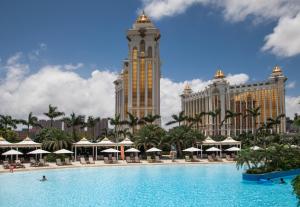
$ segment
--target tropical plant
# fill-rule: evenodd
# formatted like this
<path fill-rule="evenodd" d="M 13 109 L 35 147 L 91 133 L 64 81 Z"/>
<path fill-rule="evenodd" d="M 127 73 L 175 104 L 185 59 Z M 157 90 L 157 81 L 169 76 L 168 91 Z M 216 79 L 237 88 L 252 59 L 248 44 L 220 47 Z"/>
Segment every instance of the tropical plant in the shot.
<path fill-rule="evenodd" d="M 170 125 L 178 123 L 178 126 L 181 126 L 181 123 L 186 120 L 187 120 L 187 116 L 184 115 L 184 111 L 182 111 L 177 115 L 178 114 L 174 114 L 171 116 L 173 120 L 166 123 L 166 125 Z"/>
<path fill-rule="evenodd" d="M 217 129 L 218 131 L 218 121 L 216 121 L 217 117 L 220 115 L 221 111 L 221 109 L 216 109 L 215 111 L 211 111 L 207 112 L 207 115 L 212 117 L 212 121 L 214 130 L 213 129 L 214 133 L 214 135 Z M 218 135 L 218 132 L 217 133 Z"/>
<path fill-rule="evenodd" d="M 298 204 L 297 206 L 299 207 L 300 205 L 300 175 L 296 176 L 292 181 L 293 191 L 296 196 L 298 200 Z"/>
<path fill-rule="evenodd" d="M 67 125 L 68 128 L 72 128 L 72 136 L 74 141 L 78 141 L 78 138 L 76 132 L 77 131 L 76 128 L 78 127 L 82 127 L 80 128 L 84 127 L 84 123 L 85 117 L 82 115 L 77 115 L 73 112 L 74 113 L 71 113 L 70 117 L 67 117 L 63 118 L 63 122 Z"/>
<path fill-rule="evenodd" d="M 12 129 L 16 129 L 17 127 L 17 125 L 20 121 L 16 119 L 13 119 L 11 116 L 7 115 L 0 115 L 0 126 L 2 127 L 0 127 L 3 131 L 3 135 L 2 135 L 6 140 L 8 137 L 8 131 Z"/>
<path fill-rule="evenodd" d="M 161 143 L 162 137 L 165 136 L 165 130 L 160 127 L 156 125 L 145 125 L 140 129 L 134 137 L 135 140 L 134 141 L 137 148 L 141 148 L 146 151 L 148 149 L 152 147 L 156 147 L 160 145 Z"/>
<path fill-rule="evenodd" d="M 148 114 L 148 115 L 142 118 L 141 120 L 145 122 L 147 124 L 152 124 L 157 120 L 161 118 L 161 116 L 160 115 L 156 115 Z"/>
<path fill-rule="evenodd" d="M 128 112 L 127 111 L 128 116 L 128 120 L 125 120 L 121 122 L 122 124 L 127 125 L 129 126 L 133 135 L 135 134 L 135 130 L 138 125 L 143 124 L 143 121 L 139 119 L 139 118 Z"/>
<path fill-rule="evenodd" d="M 224 120 L 221 121 L 220 127 L 222 127 L 224 123 L 228 120 L 235 118 L 242 115 L 242 113 L 238 112 L 233 112 L 229 110 L 226 110 Z"/>
<path fill-rule="evenodd" d="M 49 107 L 48 112 L 47 112 L 43 114 L 46 115 L 50 120 L 50 126 L 52 129 L 54 119 L 65 115 L 64 112 L 57 111 L 57 107 L 56 106 L 52 106 L 50 103 Z"/>
<path fill-rule="evenodd" d="M 119 113 L 117 116 L 116 114 L 114 118 L 108 118 L 110 122 L 110 125 L 114 126 L 114 132 L 116 138 L 118 135 L 118 133 L 120 129 L 120 127 L 123 123 L 120 118 L 120 117 Z"/>
<path fill-rule="evenodd" d="M 72 144 L 74 140 L 73 139 L 69 134 L 64 132 L 61 130 L 54 128 L 49 129 L 45 128 L 37 135 L 39 141 L 42 142 L 42 147 L 48 150 L 53 151 L 59 150 L 63 148 L 67 149 L 71 149 Z"/>
<path fill-rule="evenodd" d="M 31 111 L 28 116 L 27 120 L 22 120 L 24 119 L 19 120 L 19 122 L 27 127 L 27 134 L 29 137 L 29 133 L 30 127 L 38 127 L 43 128 L 38 122 L 38 118 L 36 116 L 35 117 Z"/>
<path fill-rule="evenodd" d="M 95 141 L 98 139 L 95 136 L 95 128 L 96 124 L 100 121 L 100 117 L 96 117 L 90 116 L 86 119 L 88 120 L 83 124 L 84 126 L 85 127 L 86 127 L 91 130 L 91 135 L 90 133 L 91 137 L 90 136 L 91 140 Z"/>
<path fill-rule="evenodd" d="M 279 132 L 278 128 L 278 124 L 279 125 L 281 124 L 281 120 L 284 116 L 285 118 L 285 114 L 281 114 L 276 117 L 274 118 L 268 118 L 267 121 L 267 128 L 271 129 L 271 127 L 272 129 L 274 125 L 275 126 L 276 132 L 277 133 Z"/>
<path fill-rule="evenodd" d="M 196 125 L 196 129 L 199 129 L 199 125 L 202 124 L 202 117 L 206 115 L 206 112 L 200 112 L 200 114 L 195 114 L 195 117 L 192 117 L 188 119 L 194 124 L 192 125 Z"/>
<path fill-rule="evenodd" d="M 254 107 L 256 108 L 252 108 L 246 109 L 247 115 L 246 113 L 247 118 L 249 115 L 254 121 L 254 127 L 253 127 L 254 129 L 255 130 L 252 130 L 256 132 L 257 128 L 256 130 L 256 123 L 257 117 L 261 115 L 260 108 L 261 107 Z"/>

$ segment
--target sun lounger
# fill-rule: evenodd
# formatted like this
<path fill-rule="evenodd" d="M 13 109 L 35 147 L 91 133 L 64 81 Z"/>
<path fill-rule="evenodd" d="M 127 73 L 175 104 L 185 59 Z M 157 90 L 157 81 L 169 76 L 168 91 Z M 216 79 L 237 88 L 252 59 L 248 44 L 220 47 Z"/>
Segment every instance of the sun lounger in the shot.
<path fill-rule="evenodd" d="M 72 165 L 72 164 L 69 158 L 65 158 L 65 165 Z"/>
<path fill-rule="evenodd" d="M 112 164 L 116 164 L 118 162 L 115 157 L 112 157 Z"/>
<path fill-rule="evenodd" d="M 194 156 L 193 154 L 192 161 L 193 162 L 200 162 L 200 161 L 195 154 Z"/>
<path fill-rule="evenodd" d="M 60 161 L 62 160 L 58 158 L 57 160 L 56 158 L 56 165 L 61 166 L 64 164 Z"/>
<path fill-rule="evenodd" d="M 38 166 L 38 164 L 34 158 L 30 158 L 30 166 L 34 167 Z"/>
<path fill-rule="evenodd" d="M 44 159 L 40 159 L 39 162 L 39 166 L 48 166 L 48 163 L 47 165 Z"/>
<path fill-rule="evenodd" d="M 226 155 L 226 160 L 229 161 L 234 161 L 234 157 L 233 159 L 230 155 Z"/>
<path fill-rule="evenodd" d="M 5 169 L 9 169 L 9 162 L 7 161 L 3 161 L 3 168 Z"/>
<path fill-rule="evenodd" d="M 20 160 L 15 160 L 16 169 L 17 168 L 24 168 L 25 167 L 21 162 Z"/>
<path fill-rule="evenodd" d="M 109 157 L 104 157 L 104 163 L 106 164 L 110 164 L 111 163 L 109 159 L 107 158 Z"/>
<path fill-rule="evenodd" d="M 132 163 L 132 161 L 130 157 L 126 156 L 126 158 L 125 158 L 127 163 Z"/>
<path fill-rule="evenodd" d="M 147 161 L 150 163 L 154 162 L 153 161 L 151 157 L 152 156 L 147 156 Z"/>
<path fill-rule="evenodd" d="M 214 162 L 215 161 L 211 155 L 208 155 L 208 161 L 210 162 Z"/>
<path fill-rule="evenodd" d="M 217 161 L 222 162 L 223 161 L 222 158 L 219 158 L 221 157 L 217 155 L 215 159 Z"/>
<path fill-rule="evenodd" d="M 185 161 L 187 162 L 191 162 L 190 156 L 185 156 Z"/>
<path fill-rule="evenodd" d="M 162 160 L 160 160 L 159 156 L 155 156 L 155 162 L 159 162 L 158 163 L 162 162 Z"/>
<path fill-rule="evenodd" d="M 135 156 L 134 161 L 136 163 L 140 163 L 140 160 L 138 156 Z"/>
<path fill-rule="evenodd" d="M 87 164 L 87 163 L 84 157 L 80 157 L 80 163 L 83 164 Z"/>
<path fill-rule="evenodd" d="M 89 164 L 95 164 L 95 162 L 93 158 L 94 157 L 89 157 Z"/>

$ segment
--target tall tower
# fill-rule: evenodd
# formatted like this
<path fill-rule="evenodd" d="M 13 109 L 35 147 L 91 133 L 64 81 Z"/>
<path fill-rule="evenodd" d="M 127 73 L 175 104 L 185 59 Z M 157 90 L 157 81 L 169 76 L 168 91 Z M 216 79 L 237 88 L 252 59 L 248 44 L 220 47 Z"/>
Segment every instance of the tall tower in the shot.
<path fill-rule="evenodd" d="M 116 96 L 116 115 L 120 115 L 122 121 L 128 118 L 127 112 L 131 113 L 137 117 L 141 118 L 149 114 L 155 115 L 156 114 L 160 115 L 160 61 L 159 46 L 160 32 L 143 12 L 137 19 L 131 28 L 127 30 L 128 50 L 128 58 L 124 62 L 123 69 L 119 77 L 115 82 Z"/>

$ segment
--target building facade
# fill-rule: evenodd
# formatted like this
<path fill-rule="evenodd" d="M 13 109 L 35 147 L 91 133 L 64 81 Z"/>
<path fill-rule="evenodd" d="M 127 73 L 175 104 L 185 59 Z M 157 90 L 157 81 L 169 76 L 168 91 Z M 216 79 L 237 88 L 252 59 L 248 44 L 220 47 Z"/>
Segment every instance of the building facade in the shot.
<path fill-rule="evenodd" d="M 238 135 L 244 132 L 253 132 L 265 124 L 267 124 L 268 118 L 275 118 L 282 114 L 285 114 L 285 82 L 287 79 L 283 74 L 281 69 L 279 66 L 275 66 L 268 80 L 261 82 L 237 85 L 230 85 L 222 71 L 218 69 L 211 84 L 206 87 L 203 91 L 193 92 L 189 85 L 186 85 L 181 96 L 181 106 L 186 116 L 192 117 L 203 112 L 214 112 L 217 116 L 207 115 L 202 116 L 199 129 L 207 135 Z M 286 121 L 285 117 L 281 117 L 279 126 L 273 128 L 280 133 L 284 133 L 286 130 Z M 256 117 L 250 116 L 248 110 L 252 110 L 259 107 L 260 114 Z M 234 112 L 235 116 L 229 119 L 225 119 L 227 111 Z"/>
<path fill-rule="evenodd" d="M 160 32 L 154 25 L 148 17 L 143 13 L 136 20 L 132 28 L 128 29 L 126 37 L 128 41 L 128 58 L 124 60 L 123 69 L 116 81 L 114 81 L 115 87 L 115 111 L 116 115 L 120 115 L 121 120 L 126 120 L 128 116 L 127 112 L 131 113 L 137 117 L 141 118 L 149 114 L 160 114 L 160 59 L 159 48 Z"/>

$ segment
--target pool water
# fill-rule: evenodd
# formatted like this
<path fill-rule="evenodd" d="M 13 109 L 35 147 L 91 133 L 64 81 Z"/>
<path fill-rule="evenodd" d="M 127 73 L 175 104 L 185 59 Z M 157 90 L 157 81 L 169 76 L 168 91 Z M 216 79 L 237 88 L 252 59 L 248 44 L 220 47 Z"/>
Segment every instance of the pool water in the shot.
<path fill-rule="evenodd" d="M 214 164 L 204 165 L 178 165 L 160 166 L 156 165 L 148 166 L 107 167 L 49 170 L 45 170 L 30 172 L 20 172 L 8 174 L 0 174 L 0 206 L 27 207 L 65 207 L 69 206 L 84 207 L 109 206 L 188 206 L 237 207 L 241 206 L 246 207 L 296 207 L 297 201 L 292 192 L 291 179 L 286 179 L 288 184 L 279 184 L 265 185 L 254 182 L 250 182 L 242 181 L 241 171 L 238 171 L 234 164 Z M 45 174 L 49 181 L 43 182 L 38 181 Z"/>

